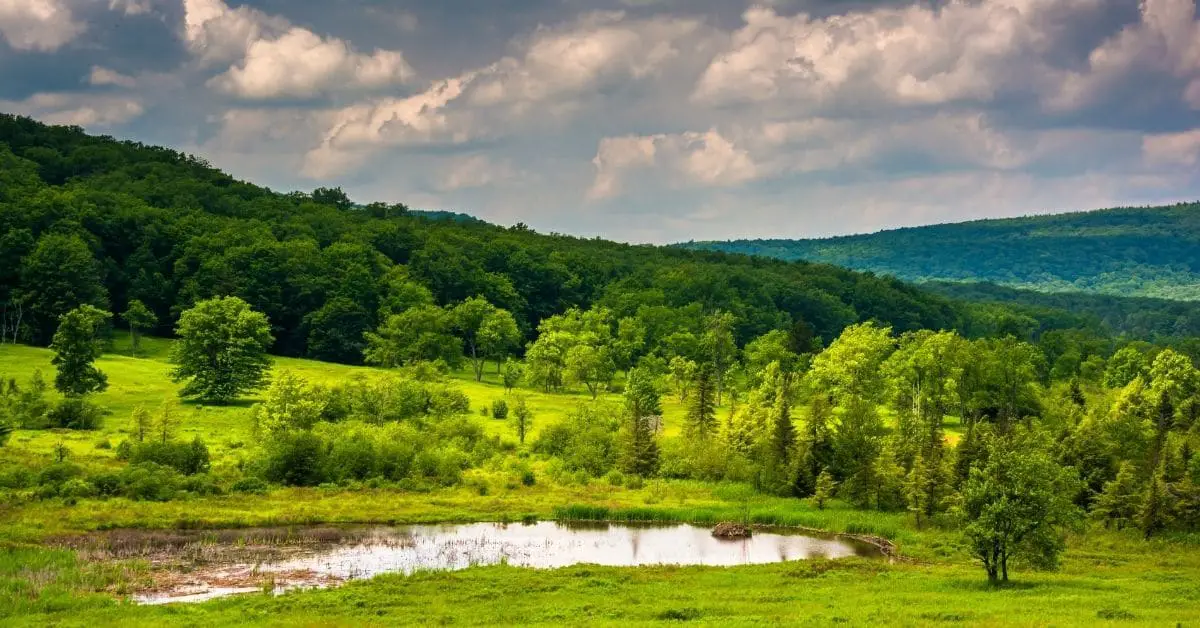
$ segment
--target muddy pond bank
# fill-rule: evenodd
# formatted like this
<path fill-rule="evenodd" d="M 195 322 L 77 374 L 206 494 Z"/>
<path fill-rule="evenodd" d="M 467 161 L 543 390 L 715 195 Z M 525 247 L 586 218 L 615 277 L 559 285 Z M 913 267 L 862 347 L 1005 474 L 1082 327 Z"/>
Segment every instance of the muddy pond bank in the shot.
<path fill-rule="evenodd" d="M 610 566 L 669 565 L 728 566 L 857 556 L 883 558 L 886 553 L 872 543 L 850 538 L 785 529 L 759 528 L 745 538 L 715 538 L 711 528 L 684 524 L 666 525 L 538 522 L 534 523 L 487 523 L 393 526 L 312 527 L 192 531 L 116 530 L 74 539 L 68 543 L 89 561 L 144 559 L 151 565 L 150 583 L 132 597 L 140 603 L 190 602 L 247 592 L 278 592 L 297 588 L 334 586 L 349 580 L 368 578 L 385 573 L 410 573 L 421 570 L 452 570 L 499 563 L 532 568 L 554 568 L 586 563 Z"/>

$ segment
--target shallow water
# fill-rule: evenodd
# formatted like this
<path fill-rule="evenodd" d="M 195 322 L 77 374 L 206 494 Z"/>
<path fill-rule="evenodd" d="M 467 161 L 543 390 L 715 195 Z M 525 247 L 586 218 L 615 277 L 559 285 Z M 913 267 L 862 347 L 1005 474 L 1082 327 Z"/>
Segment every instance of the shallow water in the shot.
<path fill-rule="evenodd" d="M 349 529 L 337 541 L 319 540 L 283 544 L 246 542 L 216 543 L 201 538 L 147 554 L 160 576 L 156 589 L 134 597 L 141 603 L 157 603 L 199 601 L 237 593 L 325 586 L 386 573 L 411 573 L 417 570 L 451 570 L 498 563 L 535 568 L 554 568 L 583 563 L 614 566 L 654 565 L 658 564 L 728 566 L 820 558 L 831 559 L 853 556 L 882 556 L 875 546 L 850 539 L 761 530 L 744 539 L 713 538 L 710 529 L 686 525 L 652 526 L 541 522 L 530 524 L 490 523 L 359 528 Z"/>

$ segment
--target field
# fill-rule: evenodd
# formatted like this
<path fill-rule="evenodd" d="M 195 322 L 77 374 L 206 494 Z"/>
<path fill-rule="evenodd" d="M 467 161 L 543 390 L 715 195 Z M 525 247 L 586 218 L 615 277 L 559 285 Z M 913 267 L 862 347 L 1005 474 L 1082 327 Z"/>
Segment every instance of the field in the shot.
<path fill-rule="evenodd" d="M 957 533 L 933 528 L 917 529 L 908 513 L 858 512 L 839 502 L 819 511 L 805 500 L 764 497 L 733 486 L 656 479 L 635 490 L 592 479 L 589 483 L 501 487 L 485 496 L 465 487 L 425 492 L 360 488 L 275 489 L 263 495 L 233 494 L 160 503 L 86 499 L 72 505 L 60 499 L 35 501 L 13 498 L 0 505 L 0 612 L 6 625 L 372 625 L 422 623 L 461 624 L 636 624 L 676 620 L 715 625 L 803 624 L 898 625 L 1198 625 L 1200 619 L 1200 543 L 1187 537 L 1144 542 L 1135 534 L 1092 529 L 1072 537 L 1059 572 L 1042 573 L 1018 568 L 1010 586 L 989 587 L 982 571 L 960 548 Z M 380 577 L 328 590 L 237 597 L 198 604 L 148 608 L 118 601 L 147 571 L 143 562 L 92 563 L 54 545 L 55 539 L 99 529 L 234 527 L 349 522 L 515 521 L 598 511 L 608 518 L 709 522 L 747 517 L 752 521 L 885 536 L 897 544 L 901 558 L 890 562 L 865 560 L 813 561 L 733 568 L 671 567 L 609 568 L 585 565 L 543 572 L 499 565 L 459 572 Z M 46 464 L 58 442 L 68 445 L 72 460 L 87 465 L 119 465 L 111 448 L 127 436 L 129 415 L 139 404 L 152 408 L 175 396 L 168 378 L 167 341 L 149 339 L 136 359 L 119 336 L 114 352 L 97 363 L 109 375 L 110 388 L 97 399 L 111 411 L 102 429 L 91 433 L 18 430 L 0 452 L 1 466 Z M 183 405 L 185 435 L 201 435 L 213 449 L 215 466 L 233 465 L 250 442 L 250 401 L 226 408 Z M 0 374 L 26 380 L 35 368 L 51 379 L 50 353 L 45 349 L 0 345 Z M 382 375 L 379 370 L 277 358 L 275 369 L 289 369 L 316 383 Z M 534 431 L 558 420 L 586 396 L 523 391 L 535 415 Z M 471 399 L 474 412 L 505 394 L 492 375 L 479 384 L 463 372 L 454 377 Z M 667 432 L 677 430 L 683 407 L 665 398 Z M 491 432 L 516 440 L 509 423 L 478 417 Z"/>

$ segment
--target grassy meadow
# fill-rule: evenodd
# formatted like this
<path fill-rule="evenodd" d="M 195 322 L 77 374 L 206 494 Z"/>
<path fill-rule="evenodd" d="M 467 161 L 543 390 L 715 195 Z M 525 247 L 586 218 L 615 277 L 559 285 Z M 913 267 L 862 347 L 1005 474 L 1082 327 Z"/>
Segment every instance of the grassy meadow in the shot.
<path fill-rule="evenodd" d="M 960 545 L 958 533 L 931 527 L 918 530 L 910 514 L 857 511 L 838 501 L 821 511 L 807 501 L 761 496 L 739 486 L 652 479 L 636 490 L 599 480 L 567 485 L 540 480 L 535 486 L 496 486 L 485 495 L 467 486 L 423 492 L 361 487 L 273 489 L 265 494 L 230 494 L 162 502 L 136 502 L 121 498 L 24 500 L 13 497 L 0 504 L 0 624 L 18 626 L 75 625 L 373 625 L 418 624 L 633 625 L 681 621 L 711 625 L 1148 625 L 1200 626 L 1200 540 L 1179 537 L 1143 542 L 1135 533 L 1094 530 L 1071 538 L 1060 569 L 1053 573 L 1017 568 L 1011 585 L 993 588 Z M 587 565 L 541 571 L 504 566 L 377 577 L 332 589 L 238 596 L 199 604 L 140 606 L 121 600 L 149 571 L 142 561 L 90 562 L 55 543 L 62 538 L 101 529 L 284 526 L 318 523 L 410 523 L 595 517 L 605 519 L 710 522 L 735 519 L 881 536 L 897 544 L 897 560 L 821 560 L 729 568 L 703 567 L 610 568 Z M 113 350 L 98 362 L 111 384 L 96 400 L 110 411 L 102 428 L 93 432 L 16 430 L 0 454 L 0 468 L 48 463 L 58 442 L 69 447 L 71 460 L 84 465 L 119 465 L 113 447 L 128 436 L 130 415 L 137 406 L 155 407 L 175 397 L 177 387 L 167 378 L 169 341 L 147 338 L 138 357 L 130 355 L 127 338 L 118 337 Z M 242 451 L 253 445 L 250 433 L 251 398 L 235 405 L 216 407 L 181 404 L 183 436 L 201 435 L 213 451 L 214 472 L 236 464 Z M 506 395 L 492 368 L 481 384 L 464 370 L 453 377 L 471 400 L 476 419 L 508 441 L 517 439 L 510 423 L 479 416 L 478 409 Z M 277 358 L 274 369 L 289 369 L 316 384 L 382 376 L 383 370 Z M 23 382 L 37 369 L 52 380 L 49 350 L 3 344 L 0 348 L 0 374 Z M 561 419 L 588 395 L 582 393 L 546 394 L 522 389 L 535 416 L 533 432 Z M 673 397 L 663 396 L 667 433 L 676 433 L 684 410 Z"/>

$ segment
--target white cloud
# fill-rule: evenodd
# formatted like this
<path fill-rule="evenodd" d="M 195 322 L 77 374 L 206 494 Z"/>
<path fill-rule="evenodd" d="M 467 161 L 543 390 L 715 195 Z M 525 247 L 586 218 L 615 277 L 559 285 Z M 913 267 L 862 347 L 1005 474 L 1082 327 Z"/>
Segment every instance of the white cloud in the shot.
<path fill-rule="evenodd" d="M 593 160 L 597 175 L 587 195 L 592 200 L 615 196 L 622 191 L 623 179 L 630 175 L 637 176 L 656 169 L 663 171 L 675 181 L 674 185 L 695 185 L 717 187 L 737 186 L 760 177 L 762 172 L 745 149 L 737 146 L 714 129 L 706 132 L 692 132 L 646 136 L 631 136 L 603 139 Z"/>
<path fill-rule="evenodd" d="M 89 84 L 96 86 L 112 85 L 127 88 L 133 88 L 136 84 L 136 80 L 132 77 L 128 76 L 107 68 L 99 66 L 93 66 L 89 75 L 88 80 Z"/>
<path fill-rule="evenodd" d="M 148 13 L 152 10 L 153 0 L 109 0 L 109 9 L 115 11 L 119 11 L 128 16 L 140 15 Z"/>
<path fill-rule="evenodd" d="M 1169 165 L 1194 166 L 1200 163 L 1200 127 L 1188 131 L 1173 133 L 1149 135 L 1143 139 L 1143 154 L 1150 165 L 1155 166 Z"/>
<path fill-rule="evenodd" d="M 422 93 L 402 98 L 382 98 L 347 106 L 338 113 L 320 145 L 307 155 L 305 172 L 314 177 L 329 177 L 361 163 L 378 149 L 422 145 L 461 145 L 481 139 L 511 136 L 531 127 L 546 129 L 547 124 L 565 121 L 602 97 L 605 89 L 641 82 L 653 84 L 671 73 L 666 70 L 673 61 L 696 62 L 686 53 L 712 37 L 696 20 L 655 18 L 634 21 L 619 13 L 591 13 L 560 27 L 541 27 L 531 35 L 513 44 L 516 54 L 437 82 Z"/>
<path fill-rule="evenodd" d="M 235 62 L 227 71 L 211 80 L 209 84 L 232 95 L 251 100 L 262 100 L 286 97 L 308 98 L 335 90 L 373 89 L 402 84 L 413 79 L 415 72 L 399 51 L 377 50 L 370 54 L 357 53 L 348 42 L 334 37 L 322 37 L 306 29 L 292 25 L 285 19 L 243 6 L 233 9 L 220 0 L 184 0 L 184 37 L 193 53 L 202 63 Z"/>
<path fill-rule="evenodd" d="M 136 118 L 144 113 L 143 105 L 136 99 L 122 96 L 110 96 L 85 93 L 38 93 L 22 101 L 0 101 L 0 108 L 36 118 L 49 124 L 76 125 L 91 128 L 106 128 L 122 124 Z"/>
<path fill-rule="evenodd" d="M 213 84 L 225 91 L 247 99 L 267 99 L 285 96 L 310 97 L 329 90 L 360 88 L 374 89 L 407 82 L 414 77 L 415 72 L 398 51 L 378 50 L 369 55 L 356 53 L 346 42 L 335 38 L 323 38 L 303 28 L 292 28 L 276 39 L 257 39 L 250 44 L 241 62 L 213 80 Z"/>
<path fill-rule="evenodd" d="M 309 151 L 305 158 L 304 174 L 315 179 L 334 176 L 361 163 L 370 156 L 372 150 L 382 146 L 404 146 L 442 144 L 461 144 L 481 136 L 482 132 L 465 123 L 452 124 L 443 107 L 460 96 L 471 76 L 440 81 L 425 92 L 406 98 L 392 98 L 344 108 L 331 115 L 329 124 L 319 145 Z"/>
<path fill-rule="evenodd" d="M 0 0 L 0 32 L 11 48 L 20 51 L 54 52 L 86 31 L 86 25 L 76 19 L 68 5 L 61 0 Z"/>

